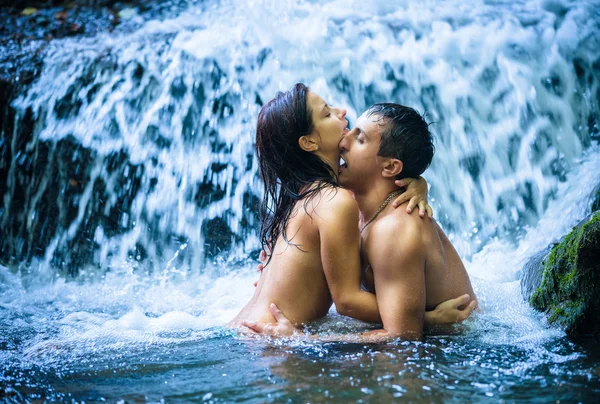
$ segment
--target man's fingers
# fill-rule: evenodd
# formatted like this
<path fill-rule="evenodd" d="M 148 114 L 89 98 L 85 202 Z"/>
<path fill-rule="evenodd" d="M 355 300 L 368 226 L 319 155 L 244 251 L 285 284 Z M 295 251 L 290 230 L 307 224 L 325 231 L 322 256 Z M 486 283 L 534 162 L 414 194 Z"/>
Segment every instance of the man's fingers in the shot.
<path fill-rule="evenodd" d="M 272 324 L 261 322 L 243 320 L 242 325 L 248 328 L 257 333 L 265 335 L 274 336 L 278 336 L 277 328 L 272 325 Z"/>
<path fill-rule="evenodd" d="M 289 321 L 284 315 L 280 309 L 273 303 L 271 303 L 269 308 L 270 308 L 271 313 L 276 320 L 278 324 L 285 323 L 289 323 Z"/>
<path fill-rule="evenodd" d="M 262 263 L 263 262 L 267 259 L 267 256 L 265 250 L 261 250 L 260 254 L 259 255 L 259 259 Z"/>
<path fill-rule="evenodd" d="M 264 328 L 264 324 L 253 321 L 249 321 L 246 320 L 242 321 L 242 325 L 257 333 L 262 333 L 262 331 Z"/>
<path fill-rule="evenodd" d="M 257 287 L 258 281 L 256 281 L 253 283 L 254 287 Z"/>
<path fill-rule="evenodd" d="M 266 324 L 263 331 L 264 334 L 272 336 L 276 336 L 278 335 L 277 328 L 273 326 L 273 325 L 269 323 L 270 324 Z"/>
<path fill-rule="evenodd" d="M 459 322 L 461 322 L 468 318 L 470 316 L 477 305 L 477 301 L 472 301 L 465 309 L 460 312 L 458 319 Z"/>
<path fill-rule="evenodd" d="M 460 296 L 457 298 L 451 300 L 453 306 L 458 308 L 458 307 L 463 305 L 467 303 L 471 298 L 469 294 L 465 294 L 461 296 Z"/>
<path fill-rule="evenodd" d="M 271 313 L 276 320 L 279 321 L 280 316 L 281 318 L 282 313 L 276 305 L 275 303 L 271 303 L 269 307 Z"/>

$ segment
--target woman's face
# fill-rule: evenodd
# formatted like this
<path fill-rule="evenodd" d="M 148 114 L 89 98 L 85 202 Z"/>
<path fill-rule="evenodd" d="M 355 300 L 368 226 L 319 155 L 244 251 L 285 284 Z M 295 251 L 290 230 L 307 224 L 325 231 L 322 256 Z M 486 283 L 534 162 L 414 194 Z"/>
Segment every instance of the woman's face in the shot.
<path fill-rule="evenodd" d="M 329 106 L 320 96 L 313 92 L 308 92 L 307 97 L 307 105 L 310 110 L 316 134 L 314 140 L 318 145 L 318 149 L 314 152 L 328 163 L 334 170 L 337 174 L 339 167 L 339 157 L 340 153 L 339 144 L 344 135 L 349 131 L 348 127 L 348 122 L 345 118 L 346 114 L 346 110 Z"/>

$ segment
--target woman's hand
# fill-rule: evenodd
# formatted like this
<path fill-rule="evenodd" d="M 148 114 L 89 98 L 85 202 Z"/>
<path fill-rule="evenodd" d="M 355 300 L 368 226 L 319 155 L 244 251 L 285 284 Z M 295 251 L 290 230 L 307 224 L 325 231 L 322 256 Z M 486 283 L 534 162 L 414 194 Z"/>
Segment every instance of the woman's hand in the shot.
<path fill-rule="evenodd" d="M 477 306 L 477 301 L 475 300 L 471 301 L 465 308 L 459 310 L 459 307 L 467 304 L 471 299 L 470 295 L 466 294 L 457 298 L 448 300 L 439 304 L 433 311 L 426 311 L 424 321 L 425 325 L 442 325 L 459 323 L 468 318 Z"/>
<path fill-rule="evenodd" d="M 395 183 L 398 187 L 404 187 L 407 189 L 402 194 L 395 199 L 392 205 L 395 208 L 407 201 L 409 201 L 406 209 L 407 213 L 411 213 L 414 207 L 418 205 L 419 211 L 419 215 L 423 218 L 427 212 L 429 218 L 433 218 L 433 211 L 427 200 L 428 192 L 428 188 L 426 180 L 420 176 L 416 179 L 410 178 L 405 178 L 401 180 L 396 180 Z"/>
<path fill-rule="evenodd" d="M 298 333 L 298 331 L 294 325 L 287 319 L 274 303 L 271 303 L 269 307 L 272 314 L 276 321 L 275 325 L 269 323 L 253 321 L 242 321 L 242 325 L 246 326 L 256 333 L 277 337 L 288 337 Z"/>

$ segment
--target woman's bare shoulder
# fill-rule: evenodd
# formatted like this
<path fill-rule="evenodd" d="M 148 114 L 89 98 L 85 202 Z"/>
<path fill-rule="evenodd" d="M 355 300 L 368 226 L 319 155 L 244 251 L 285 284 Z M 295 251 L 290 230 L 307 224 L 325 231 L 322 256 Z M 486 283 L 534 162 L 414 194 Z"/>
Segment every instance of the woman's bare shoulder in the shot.
<path fill-rule="evenodd" d="M 313 204 L 314 209 L 321 214 L 321 216 L 332 218 L 336 217 L 339 219 L 346 215 L 351 215 L 352 217 L 358 214 L 358 205 L 353 196 L 350 192 L 343 188 L 337 187 L 324 187 L 315 196 Z"/>

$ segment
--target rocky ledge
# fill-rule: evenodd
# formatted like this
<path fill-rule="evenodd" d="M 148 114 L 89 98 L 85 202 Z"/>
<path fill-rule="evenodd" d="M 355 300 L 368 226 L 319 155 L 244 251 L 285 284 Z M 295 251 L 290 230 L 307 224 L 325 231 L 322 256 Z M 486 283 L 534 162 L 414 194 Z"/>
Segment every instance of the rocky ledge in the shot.
<path fill-rule="evenodd" d="M 521 285 L 524 298 L 537 310 L 545 312 L 548 316 L 548 323 L 561 326 L 570 337 L 580 337 L 590 335 L 600 335 L 600 213 L 597 209 L 600 202 L 600 186 L 594 193 L 592 206 L 596 211 L 591 213 L 588 217 L 573 228 L 571 232 L 558 243 L 534 255 L 524 267 Z"/>

